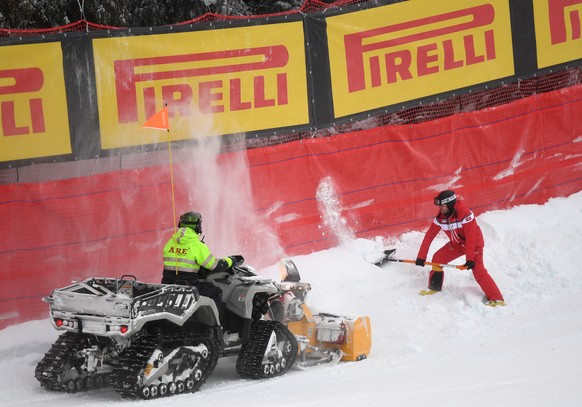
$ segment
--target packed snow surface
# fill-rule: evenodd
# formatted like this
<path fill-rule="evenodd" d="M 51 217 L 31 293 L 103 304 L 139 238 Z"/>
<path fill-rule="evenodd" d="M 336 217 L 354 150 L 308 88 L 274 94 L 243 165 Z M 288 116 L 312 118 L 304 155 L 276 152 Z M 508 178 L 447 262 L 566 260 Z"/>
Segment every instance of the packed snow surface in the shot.
<path fill-rule="evenodd" d="M 42 389 L 34 377 L 35 366 L 59 335 L 47 320 L 33 321 L 0 330 L 0 405 L 5 406 L 132 406 L 139 404 L 151 406 L 341 406 L 437 406 L 456 407 L 579 406 L 582 394 L 582 191 L 569 197 L 553 199 L 544 205 L 523 205 L 510 210 L 486 212 L 477 218 L 485 236 L 485 263 L 505 297 L 508 306 L 493 308 L 483 306 L 481 292 L 469 271 L 446 269 L 444 292 L 425 298 L 416 294 L 426 285 L 428 269 L 402 263 L 388 263 L 380 269 L 364 260 L 377 247 L 374 240 L 344 239 L 341 246 L 304 256 L 292 257 L 305 281 L 313 285 L 307 301 L 313 311 L 353 315 L 367 315 L 371 318 L 373 333 L 372 352 L 367 360 L 301 370 L 294 368 L 285 375 L 274 379 L 257 381 L 237 377 L 234 358 L 221 359 L 216 370 L 198 393 L 140 402 L 124 400 L 110 388 L 74 394 L 56 393 Z M 396 238 L 384 238 L 385 246 L 397 248 L 396 257 L 414 259 L 423 236 L 423 232 L 410 232 Z M 273 278 L 278 278 L 275 264 L 259 272 Z M 431 254 L 445 242 L 442 232 L 431 248 Z"/>

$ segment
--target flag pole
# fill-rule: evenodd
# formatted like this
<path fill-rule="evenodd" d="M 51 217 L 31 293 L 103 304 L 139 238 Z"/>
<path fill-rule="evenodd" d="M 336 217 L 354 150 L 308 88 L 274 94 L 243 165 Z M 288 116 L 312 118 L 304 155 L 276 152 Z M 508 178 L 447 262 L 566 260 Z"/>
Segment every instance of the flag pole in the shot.
<path fill-rule="evenodd" d="M 176 212 L 175 205 L 175 195 L 174 186 L 173 167 L 172 152 L 171 143 L 171 139 L 169 123 L 167 109 L 167 103 L 164 103 L 164 109 L 161 111 L 165 112 L 165 116 L 163 116 L 167 125 L 166 127 L 168 138 L 167 137 L 168 144 L 169 164 L 171 187 L 172 215 L 173 213 L 173 234 L 174 236 L 177 232 Z M 179 273 L 178 268 L 178 264 L 176 261 L 175 268 L 176 275 L 180 274 Z"/>
<path fill-rule="evenodd" d="M 174 179 L 173 174 L 173 167 L 172 154 L 171 143 L 170 130 L 169 128 L 167 129 L 168 139 L 169 165 L 170 169 L 171 189 L 172 207 L 174 231 L 174 235 L 177 231 L 176 215 L 175 202 Z"/>
<path fill-rule="evenodd" d="M 169 164 L 170 168 L 171 194 L 172 204 L 173 226 L 174 234 L 177 232 L 177 228 L 175 202 L 174 180 L 173 173 L 173 166 L 172 155 L 171 142 L 168 112 L 167 103 L 164 103 L 163 109 L 156 113 L 148 119 L 142 126 L 142 128 L 163 129 L 167 130 L 168 138 Z"/>

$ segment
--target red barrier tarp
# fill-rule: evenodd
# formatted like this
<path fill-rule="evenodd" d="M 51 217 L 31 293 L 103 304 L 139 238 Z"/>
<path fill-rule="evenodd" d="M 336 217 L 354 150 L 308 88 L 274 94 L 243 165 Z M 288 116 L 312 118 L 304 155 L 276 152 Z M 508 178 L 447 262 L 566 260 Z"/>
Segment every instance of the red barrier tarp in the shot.
<path fill-rule="evenodd" d="M 529 203 L 544 203 L 548 198 L 569 195 L 582 189 L 582 86 L 578 85 L 483 111 L 459 114 L 435 121 L 412 125 L 388 126 L 325 138 L 311 139 L 237 153 L 221 154 L 213 171 L 224 172 L 225 177 L 213 194 L 202 188 L 182 188 L 183 184 L 201 182 L 204 177 L 178 164 L 174 176 L 176 210 L 200 210 L 205 218 L 204 227 L 212 238 L 208 245 L 225 255 L 240 251 L 250 264 L 265 266 L 275 261 L 275 255 L 297 255 L 337 245 L 341 232 L 357 237 L 389 236 L 413 229 L 425 229 L 435 210 L 431 199 L 441 189 L 452 188 L 463 195 L 475 213 Z M 132 274 L 145 281 L 159 281 L 161 270 L 161 250 L 174 225 L 169 167 L 165 166 L 121 171 L 65 180 L 30 184 L 0 185 L 0 230 L 4 233 L 0 245 L 0 327 L 47 315 L 47 305 L 39 300 L 56 287 L 92 276 L 118 276 Z M 342 220 L 339 232 L 325 215 L 336 215 Z M 246 166 L 240 175 L 241 154 Z M 219 238 L 220 234 L 231 236 L 225 242 Z"/>

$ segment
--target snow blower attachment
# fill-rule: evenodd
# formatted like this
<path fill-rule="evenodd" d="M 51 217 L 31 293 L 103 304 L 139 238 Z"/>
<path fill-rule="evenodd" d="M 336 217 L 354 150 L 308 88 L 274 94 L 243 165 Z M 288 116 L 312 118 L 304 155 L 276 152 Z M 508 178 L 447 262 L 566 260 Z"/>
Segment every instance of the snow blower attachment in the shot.
<path fill-rule="evenodd" d="M 281 283 L 260 276 L 240 259 L 230 270 L 208 274 L 206 281 L 221 289 L 225 315 L 220 315 L 213 299 L 200 295 L 195 286 L 169 285 L 140 282 L 132 275 L 116 278 L 94 277 L 57 289 L 44 299 L 49 305 L 49 318 L 55 329 L 63 332 L 37 365 L 34 373 L 43 388 L 54 391 L 77 392 L 111 385 L 124 398 L 150 399 L 194 392 L 200 389 L 213 371 L 220 357 L 236 356 L 236 371 L 242 378 L 263 379 L 284 375 L 293 365 L 303 367 L 325 362 L 364 359 L 370 351 L 371 337 L 370 323 L 368 317 L 348 317 L 326 314 L 312 315 L 305 303 L 306 294 L 312 289 L 308 283 L 303 283 L 293 262 L 287 259 L 281 263 L 284 274 Z"/>
<path fill-rule="evenodd" d="M 314 315 L 305 302 L 307 294 L 311 289 L 310 284 L 301 282 L 299 274 L 294 263 L 289 260 L 284 260 L 280 263 L 281 283 L 277 284 L 282 294 L 271 302 L 272 318 L 287 325 L 288 329 L 297 337 L 299 349 L 299 357 L 296 363 L 300 368 L 323 363 L 336 363 L 340 361 L 359 361 L 367 358 L 371 348 L 371 326 L 369 316 L 342 316 L 324 313 Z"/>

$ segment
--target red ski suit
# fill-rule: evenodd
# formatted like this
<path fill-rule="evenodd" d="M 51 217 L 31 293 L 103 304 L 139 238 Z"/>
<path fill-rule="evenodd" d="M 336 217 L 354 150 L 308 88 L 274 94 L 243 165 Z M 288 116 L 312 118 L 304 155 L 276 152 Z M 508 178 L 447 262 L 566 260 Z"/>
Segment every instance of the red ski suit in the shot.
<path fill-rule="evenodd" d="M 417 258 L 426 259 L 430 245 L 440 230 L 444 231 L 450 241 L 436 252 L 433 256 L 432 261 L 438 263 L 445 264 L 465 254 L 467 261 L 474 261 L 475 265 L 472 271 L 475 279 L 485 294 L 488 300 L 504 300 L 499 289 L 485 267 L 483 261 L 483 255 L 484 241 L 482 232 L 476 221 L 473 213 L 465 206 L 460 197 L 455 203 L 453 212 L 446 215 L 440 213 L 434 218 L 433 222 L 427 231 L 420 247 Z M 429 288 L 440 291 L 444 280 L 444 273 L 442 267 L 433 267 L 429 276 Z"/>

